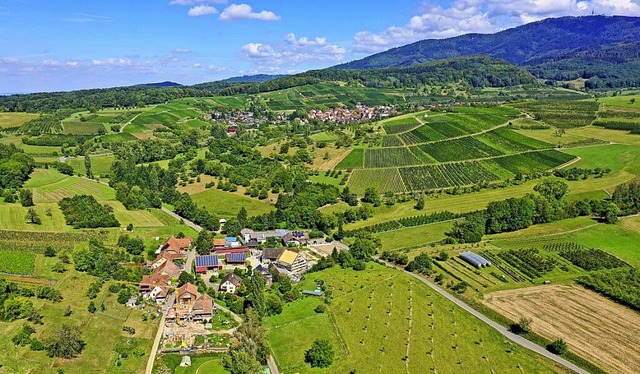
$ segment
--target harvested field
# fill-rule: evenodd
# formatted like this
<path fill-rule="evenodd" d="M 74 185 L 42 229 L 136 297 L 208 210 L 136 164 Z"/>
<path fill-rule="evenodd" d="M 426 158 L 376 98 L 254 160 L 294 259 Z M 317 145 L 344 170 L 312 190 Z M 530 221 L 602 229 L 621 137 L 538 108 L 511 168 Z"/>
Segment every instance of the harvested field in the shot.
<path fill-rule="evenodd" d="M 637 344 L 640 333 L 640 315 L 593 292 L 577 286 L 556 285 L 495 292 L 486 295 L 484 301 L 486 305 L 514 321 L 518 321 L 522 317 L 532 318 L 532 331 L 552 340 L 563 338 L 567 343 L 570 351 L 588 359 L 609 372 L 622 373 L 640 373 L 640 344 Z"/>

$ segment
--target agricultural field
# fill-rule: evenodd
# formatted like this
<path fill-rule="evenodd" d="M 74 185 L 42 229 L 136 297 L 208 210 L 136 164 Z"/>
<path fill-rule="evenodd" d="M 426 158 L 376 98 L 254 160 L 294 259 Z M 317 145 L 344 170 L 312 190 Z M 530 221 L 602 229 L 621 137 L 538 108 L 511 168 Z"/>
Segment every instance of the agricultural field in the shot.
<path fill-rule="evenodd" d="M 407 148 L 371 148 L 365 150 L 364 159 L 364 164 L 365 168 L 376 168 L 393 167 L 414 165 L 421 164 L 421 161 Z"/>
<path fill-rule="evenodd" d="M 374 188 L 379 193 L 392 192 L 396 193 L 405 192 L 405 186 L 398 170 L 398 169 L 391 168 L 389 169 L 371 170 L 361 169 L 354 170 L 351 175 L 349 180 L 348 185 L 352 192 L 363 195 L 367 188 Z"/>
<path fill-rule="evenodd" d="M 407 227 L 385 232 L 379 234 L 375 234 L 382 242 L 381 250 L 396 250 L 404 248 L 423 246 L 445 239 L 446 237 L 445 233 L 450 231 L 454 223 L 450 221 L 411 227 Z"/>
<path fill-rule="evenodd" d="M 599 103 L 591 101 L 531 101 L 515 105 L 515 107 L 531 114 L 534 119 L 542 122 L 550 126 L 561 128 L 571 128 L 589 126 L 596 118 L 596 113 L 599 108 Z"/>
<path fill-rule="evenodd" d="M 285 307 L 282 314 L 265 320 L 269 341 L 281 373 L 325 373 L 357 371 L 370 372 L 482 372 L 566 372 L 542 358 L 505 340 L 501 335 L 454 305 L 420 282 L 403 273 L 370 263 L 364 272 L 334 268 L 309 275 L 303 283 L 303 289 L 313 288 L 316 279 L 323 279 L 333 291 L 333 300 L 328 309 L 328 315 L 315 313 L 313 309 L 321 300 L 305 298 Z M 332 366 L 326 369 L 312 369 L 303 363 L 304 352 L 317 337 L 328 339 L 332 344 L 337 356 Z M 292 345 L 284 336 L 296 336 L 296 344 Z"/>
<path fill-rule="evenodd" d="M 0 130 L 11 128 L 17 128 L 26 122 L 36 118 L 40 115 L 33 113 L 9 112 L 0 112 Z"/>
<path fill-rule="evenodd" d="M 182 355 L 174 354 L 169 354 L 165 355 L 160 355 L 156 361 L 153 372 L 157 373 L 161 372 L 162 368 L 168 368 L 172 373 L 179 374 L 230 374 L 222 365 L 222 362 L 220 354 L 210 354 L 190 355 L 192 365 L 189 367 L 181 367 L 180 363 L 182 359 Z"/>
<path fill-rule="evenodd" d="M 640 332 L 640 317 L 636 312 L 615 303 L 595 293 L 576 286 L 550 285 L 490 293 L 483 298 L 486 305 L 513 321 L 518 321 L 521 317 L 532 318 L 531 329 L 550 340 L 563 339 L 568 345 L 569 350 L 592 361 L 609 372 L 624 373 L 636 373 L 640 371 L 640 345 L 629 343 L 636 341 Z"/>
<path fill-rule="evenodd" d="M 472 137 L 464 137 L 456 139 L 427 144 L 421 146 L 421 149 L 439 162 L 444 162 L 468 160 L 473 159 L 493 157 L 504 155 L 500 151 L 481 142 Z"/>
<path fill-rule="evenodd" d="M 22 274 L 25 275 L 33 274 L 36 254 L 32 252 L 22 252 L 14 251 L 0 250 L 0 273 Z"/>
<path fill-rule="evenodd" d="M 191 119 L 201 118 L 204 115 L 200 111 L 193 108 L 188 100 L 175 100 L 168 104 L 162 104 L 151 108 L 131 121 L 131 124 L 140 126 L 141 125 L 149 125 L 160 124 L 164 125 L 171 124 L 175 124 L 184 120 Z M 137 132 L 141 127 L 132 127 L 131 131 L 128 126 L 124 129 L 129 132 Z"/>
<path fill-rule="evenodd" d="M 487 182 L 498 180 L 498 176 L 482 166 L 484 162 L 470 161 L 472 162 L 452 163 L 404 168 L 399 169 L 406 188 L 410 191 L 415 190 L 427 190 L 431 189 L 470 185 L 484 181 Z"/>
<path fill-rule="evenodd" d="M 72 135 L 96 135 L 102 133 L 106 133 L 106 130 L 103 124 L 98 122 L 63 122 L 63 130 L 65 134 Z"/>
<path fill-rule="evenodd" d="M 365 150 L 361 148 L 353 148 L 349 154 L 340 161 L 336 167 L 336 169 L 347 169 L 362 168 L 364 164 Z"/>

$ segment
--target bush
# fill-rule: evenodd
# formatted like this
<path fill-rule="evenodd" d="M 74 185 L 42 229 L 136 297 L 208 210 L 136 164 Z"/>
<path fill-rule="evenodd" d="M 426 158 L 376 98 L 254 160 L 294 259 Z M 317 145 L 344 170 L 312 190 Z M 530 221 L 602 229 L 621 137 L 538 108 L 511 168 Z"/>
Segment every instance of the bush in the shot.
<path fill-rule="evenodd" d="M 56 251 L 53 247 L 49 246 L 47 246 L 44 251 L 44 255 L 47 257 L 52 257 L 56 256 Z"/>
<path fill-rule="evenodd" d="M 320 304 L 313 310 L 317 313 L 325 313 L 327 308 L 325 304 Z"/>
<path fill-rule="evenodd" d="M 430 257 L 426 253 L 422 253 L 415 258 L 407 265 L 406 270 L 412 272 L 427 273 L 431 271 L 432 262 Z"/>
<path fill-rule="evenodd" d="M 568 348 L 566 342 L 563 341 L 565 340 L 560 339 L 551 343 L 547 346 L 547 350 L 557 355 L 563 355 L 567 353 L 568 352 Z"/>

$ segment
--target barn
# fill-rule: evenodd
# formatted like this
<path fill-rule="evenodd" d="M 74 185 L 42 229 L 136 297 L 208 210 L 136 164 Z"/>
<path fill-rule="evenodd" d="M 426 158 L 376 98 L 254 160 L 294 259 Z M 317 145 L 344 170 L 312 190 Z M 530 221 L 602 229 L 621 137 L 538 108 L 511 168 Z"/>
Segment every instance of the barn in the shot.
<path fill-rule="evenodd" d="M 204 256 L 198 256 L 195 258 L 196 264 L 195 269 L 197 273 L 203 274 L 210 270 L 221 270 L 223 266 L 220 262 L 217 256 L 213 255 L 206 255 Z"/>
<path fill-rule="evenodd" d="M 225 255 L 226 263 L 229 264 L 243 264 L 245 263 L 247 258 L 247 254 L 245 253 L 228 253 Z"/>

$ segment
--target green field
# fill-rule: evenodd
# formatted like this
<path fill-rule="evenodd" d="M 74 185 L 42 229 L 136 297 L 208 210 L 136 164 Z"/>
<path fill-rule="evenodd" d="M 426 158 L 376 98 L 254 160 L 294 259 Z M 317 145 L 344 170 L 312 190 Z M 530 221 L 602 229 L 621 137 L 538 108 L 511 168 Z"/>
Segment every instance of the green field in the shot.
<path fill-rule="evenodd" d="M 329 305 L 329 316 L 316 314 L 313 310 L 320 300 L 306 298 L 286 306 L 282 314 L 265 320 L 269 341 L 280 370 L 284 373 L 341 373 L 353 370 L 365 373 L 433 372 L 452 373 L 516 372 L 535 373 L 565 372 L 544 359 L 509 342 L 498 333 L 454 305 L 423 284 L 403 273 L 370 263 L 367 270 L 362 272 L 334 268 L 309 275 L 303 283 L 305 289 L 313 288 L 315 279 L 323 279 L 333 292 L 334 301 Z M 331 367 L 324 369 L 311 369 L 304 361 L 304 352 L 316 338 L 324 338 L 332 342 L 337 358 Z M 296 344 L 290 343 L 294 335 Z"/>
<path fill-rule="evenodd" d="M 443 222 L 433 224 L 404 228 L 374 235 L 382 240 L 382 250 L 396 250 L 402 248 L 421 246 L 425 246 L 431 243 L 445 239 L 446 237 L 445 233 L 451 230 L 454 222 Z"/>
<path fill-rule="evenodd" d="M 15 346 L 10 339 L 22 328 L 25 320 L 0 323 L 0 333 L 5 339 L 0 340 L 0 360 L 3 372 L 14 373 L 39 373 L 52 374 L 59 373 L 59 369 L 66 373 L 138 373 L 144 371 L 158 324 L 157 320 L 142 321 L 142 316 L 145 312 L 138 309 L 134 310 L 118 303 L 115 295 L 108 292 L 108 282 L 104 287 L 96 299 L 96 303 L 104 302 L 107 311 L 92 314 L 87 311 L 88 300 L 86 294 L 88 286 L 98 278 L 74 271 L 71 266 L 67 266 L 68 271 L 62 274 L 51 272 L 51 266 L 60 260 L 48 259 L 41 255 L 37 255 L 39 265 L 35 269 L 34 275 L 40 277 L 50 277 L 53 281 L 53 287 L 62 293 L 63 301 L 58 303 L 32 298 L 35 309 L 43 316 L 44 325 L 34 325 L 36 333 L 32 336 L 43 342 L 63 324 L 69 324 L 80 328 L 86 345 L 84 350 L 77 358 L 70 360 L 51 358 L 44 352 L 31 351 L 28 346 L 23 347 Z M 117 354 L 115 347 L 120 346 L 130 353 L 128 358 L 120 360 L 121 366 L 115 366 Z M 121 330 L 124 325 L 135 328 L 135 335 L 131 336 Z M 71 307 L 72 313 L 69 317 L 63 317 L 67 307 Z M 142 352 L 142 357 L 132 354 L 137 348 Z M 9 277 L 13 282 L 16 278 Z"/>
<path fill-rule="evenodd" d="M 165 367 L 173 373 L 178 374 L 230 374 L 222 365 L 220 354 L 211 354 L 189 355 L 192 363 L 190 367 L 179 367 L 183 355 L 171 354 L 159 356 L 154 366 L 154 373 L 158 373 L 160 369 Z"/>
<path fill-rule="evenodd" d="M 98 177 L 104 175 L 109 175 L 111 171 L 111 166 L 115 160 L 115 156 L 107 155 L 109 156 L 100 156 L 91 158 L 92 171 L 94 176 Z M 85 175 L 86 173 L 84 158 L 69 158 L 66 162 L 73 167 L 74 171 L 78 174 Z"/>
<path fill-rule="evenodd" d="M 365 150 L 361 148 L 354 148 L 336 167 L 336 169 L 347 169 L 362 168 L 364 164 L 364 160 Z"/>
<path fill-rule="evenodd" d="M 63 129 L 65 134 L 74 135 L 95 135 L 101 132 L 106 133 L 106 130 L 103 124 L 98 122 L 63 122 Z"/>
<path fill-rule="evenodd" d="M 0 250 L 0 273 L 25 274 L 33 274 L 36 256 L 34 253 Z"/>
<path fill-rule="evenodd" d="M 267 204 L 266 200 L 261 201 L 240 195 L 211 188 L 204 191 L 192 195 L 193 201 L 198 205 L 204 207 L 210 212 L 215 214 L 220 218 L 234 218 L 243 206 L 251 216 L 266 213 L 275 209 L 272 205 Z"/>
<path fill-rule="evenodd" d="M 398 169 L 392 168 L 388 169 L 371 170 L 361 169 L 354 170 L 349 180 L 348 185 L 352 192 L 363 195 L 367 188 L 373 188 L 380 194 L 387 192 L 395 192 L 393 193 L 405 192 L 405 187 L 399 172 Z"/>

